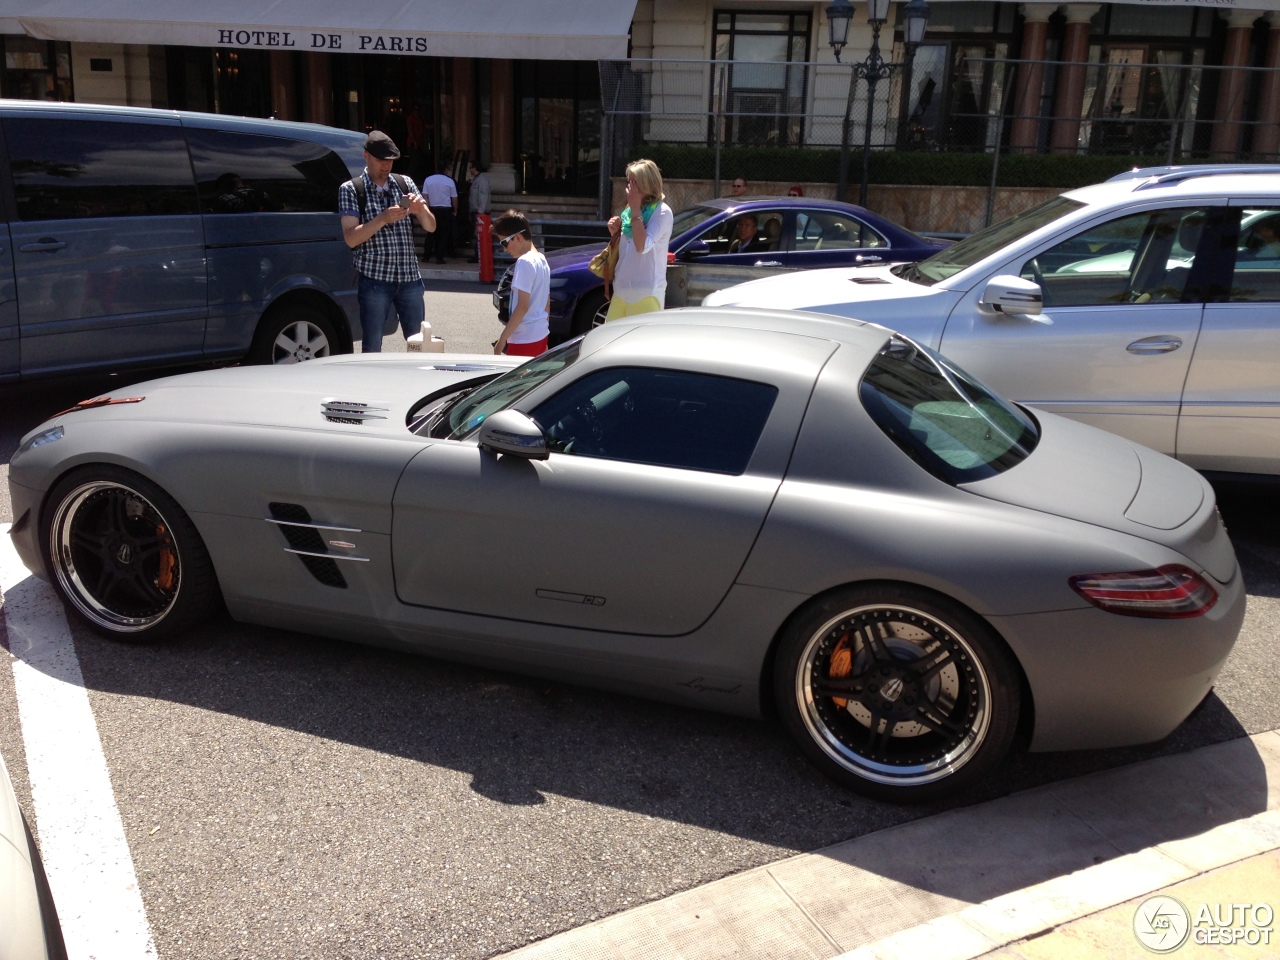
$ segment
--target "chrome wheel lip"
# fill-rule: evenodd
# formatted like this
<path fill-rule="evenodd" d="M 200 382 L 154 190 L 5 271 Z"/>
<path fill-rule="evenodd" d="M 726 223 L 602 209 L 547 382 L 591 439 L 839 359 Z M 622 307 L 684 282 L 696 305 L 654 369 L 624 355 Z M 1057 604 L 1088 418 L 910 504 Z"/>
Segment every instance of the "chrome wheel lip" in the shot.
<path fill-rule="evenodd" d="M 331 349 L 327 334 L 320 326 L 308 320 L 299 320 L 287 324 L 276 337 L 273 343 L 272 364 L 277 365 L 297 363 L 316 358 L 330 355 Z"/>
<path fill-rule="evenodd" d="M 181 590 L 182 580 L 182 557 L 176 538 L 171 543 L 176 558 L 175 571 L 176 585 L 163 609 L 154 614 L 143 617 L 130 616 L 113 610 L 97 599 L 83 580 L 72 555 L 71 538 L 77 513 L 92 496 L 106 490 L 115 490 L 136 497 L 168 529 L 172 540 L 173 525 L 150 500 L 131 487 L 114 481 L 99 480 L 80 484 L 61 500 L 54 514 L 49 531 L 53 572 L 65 594 L 78 611 L 92 622 L 112 632 L 131 634 L 151 629 L 165 619 L 173 610 Z"/>
<path fill-rule="evenodd" d="M 797 664 L 795 683 L 796 702 L 803 724 L 814 742 L 825 755 L 841 767 L 863 779 L 880 784 L 905 787 L 932 784 L 953 775 L 974 757 L 984 742 L 991 722 L 992 693 L 990 680 L 975 650 L 960 632 L 938 617 L 906 604 L 874 603 L 847 609 L 829 619 L 810 635 Z M 888 611 L 906 618 L 918 618 L 941 629 L 953 644 L 962 650 L 972 664 L 978 702 L 977 713 L 962 739 L 939 757 L 924 763 L 908 765 L 885 764 L 860 755 L 841 742 L 819 714 L 812 685 L 816 654 L 830 632 L 841 623 L 870 613 Z"/>

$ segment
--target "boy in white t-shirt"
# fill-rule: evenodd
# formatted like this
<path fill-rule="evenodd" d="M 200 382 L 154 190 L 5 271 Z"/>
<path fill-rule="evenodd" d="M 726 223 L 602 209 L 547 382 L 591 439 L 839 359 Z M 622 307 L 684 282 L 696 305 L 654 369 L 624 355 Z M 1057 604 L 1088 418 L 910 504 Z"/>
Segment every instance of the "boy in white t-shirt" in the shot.
<path fill-rule="evenodd" d="M 493 223 L 503 249 L 517 258 L 513 273 L 511 292 L 510 318 L 494 346 L 494 354 L 536 357 L 547 349 L 549 328 L 548 322 L 549 308 L 550 270 L 546 260 L 533 243 L 528 221 L 525 214 L 509 209 Z"/>

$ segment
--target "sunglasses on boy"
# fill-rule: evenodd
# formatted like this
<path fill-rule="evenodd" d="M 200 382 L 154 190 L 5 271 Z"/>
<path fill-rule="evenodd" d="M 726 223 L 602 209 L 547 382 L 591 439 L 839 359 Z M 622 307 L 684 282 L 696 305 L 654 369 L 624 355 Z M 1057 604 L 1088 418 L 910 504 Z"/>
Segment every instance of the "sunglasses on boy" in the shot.
<path fill-rule="evenodd" d="M 520 235 L 519 233 L 508 236 L 504 238 L 499 238 L 498 242 L 501 248 L 505 250 L 511 240 Z"/>

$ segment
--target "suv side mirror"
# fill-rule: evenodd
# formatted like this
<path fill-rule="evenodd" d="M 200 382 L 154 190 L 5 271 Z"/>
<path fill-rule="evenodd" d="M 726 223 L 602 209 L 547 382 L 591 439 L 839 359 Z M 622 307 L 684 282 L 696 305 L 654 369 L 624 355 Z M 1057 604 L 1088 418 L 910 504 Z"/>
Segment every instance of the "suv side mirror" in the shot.
<path fill-rule="evenodd" d="M 502 410 L 489 417 L 482 423 L 478 435 L 479 448 L 495 453 L 533 460 L 548 460 L 550 449 L 546 436 L 539 425 L 527 415 L 515 410 Z"/>
<path fill-rule="evenodd" d="M 694 240 L 688 244 L 680 254 L 679 259 L 684 260 L 691 260 L 696 259 L 710 255 L 711 249 L 708 243 L 702 240 Z"/>
<path fill-rule="evenodd" d="M 1000 275 L 989 280 L 980 300 L 981 304 L 996 312 L 1021 315 L 1038 315 L 1042 312 L 1043 293 L 1039 284 L 1014 275 Z"/>

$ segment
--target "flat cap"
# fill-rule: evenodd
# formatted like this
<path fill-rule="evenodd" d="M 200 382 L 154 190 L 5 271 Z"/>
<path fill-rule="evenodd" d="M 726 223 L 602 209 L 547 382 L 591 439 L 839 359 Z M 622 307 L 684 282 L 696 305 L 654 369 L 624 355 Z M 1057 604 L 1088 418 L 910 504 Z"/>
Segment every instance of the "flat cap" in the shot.
<path fill-rule="evenodd" d="M 377 159 L 386 160 L 398 158 L 400 153 L 393 140 L 386 134 L 377 130 L 368 133 L 364 146 L 364 151 Z"/>

